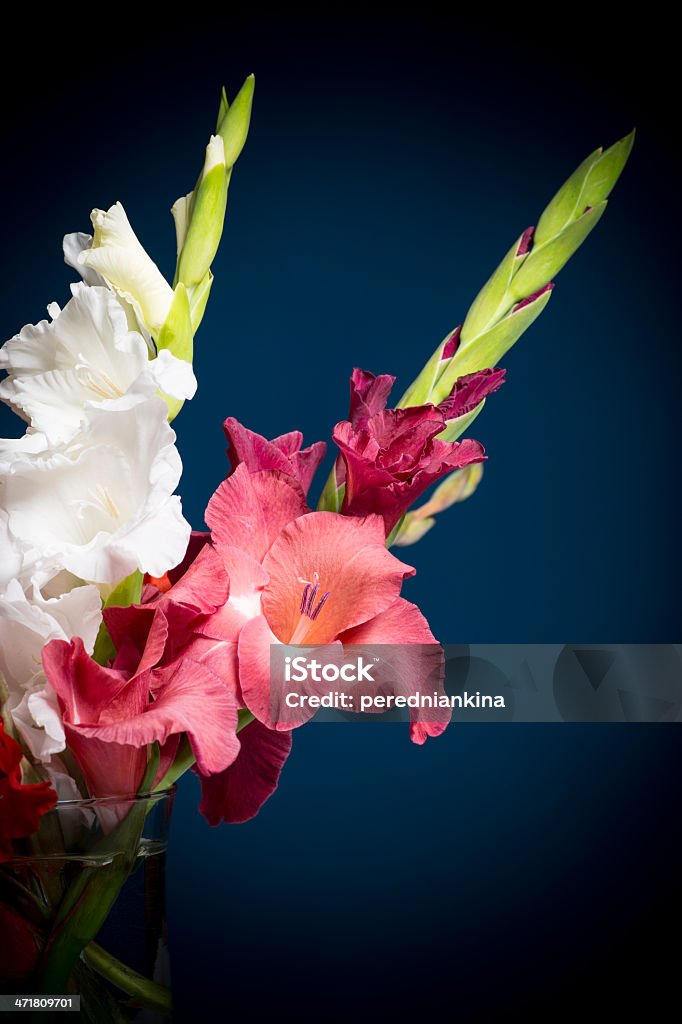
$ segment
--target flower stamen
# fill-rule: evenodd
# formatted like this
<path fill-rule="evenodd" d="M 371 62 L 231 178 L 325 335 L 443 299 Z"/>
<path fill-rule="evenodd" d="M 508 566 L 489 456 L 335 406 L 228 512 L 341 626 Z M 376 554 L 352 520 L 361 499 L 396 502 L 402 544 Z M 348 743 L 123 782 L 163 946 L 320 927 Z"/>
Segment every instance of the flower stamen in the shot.
<path fill-rule="evenodd" d="M 315 621 L 320 614 L 325 604 L 331 595 L 331 591 L 325 591 L 318 601 L 317 599 L 320 589 L 320 578 L 318 572 L 314 572 L 312 581 L 299 577 L 298 582 L 304 585 L 299 606 L 301 617 L 292 638 L 291 643 L 302 643 L 307 630 L 305 620 Z"/>

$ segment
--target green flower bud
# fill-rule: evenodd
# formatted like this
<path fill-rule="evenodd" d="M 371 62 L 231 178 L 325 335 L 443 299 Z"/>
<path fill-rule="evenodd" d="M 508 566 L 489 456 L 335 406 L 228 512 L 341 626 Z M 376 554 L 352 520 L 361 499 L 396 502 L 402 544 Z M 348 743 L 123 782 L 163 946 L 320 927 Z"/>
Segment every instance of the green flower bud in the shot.
<path fill-rule="evenodd" d="M 189 287 L 197 286 L 206 275 L 216 254 L 222 234 L 226 208 L 229 176 L 226 172 L 226 167 L 223 142 L 220 136 L 212 136 L 206 151 L 206 158 L 201 178 L 190 202 L 187 197 L 175 205 L 176 231 L 180 240 L 182 228 L 186 223 L 186 230 L 178 262 L 177 279 Z"/>
<path fill-rule="evenodd" d="M 226 94 L 223 89 L 223 96 L 225 111 L 218 125 L 217 133 L 222 138 L 224 145 L 224 153 L 226 166 L 230 168 L 235 164 L 245 144 L 249 129 L 255 83 L 255 76 L 250 74 L 245 81 L 232 104 L 228 107 Z M 223 102 L 221 102 L 221 113 L 223 109 Z"/>

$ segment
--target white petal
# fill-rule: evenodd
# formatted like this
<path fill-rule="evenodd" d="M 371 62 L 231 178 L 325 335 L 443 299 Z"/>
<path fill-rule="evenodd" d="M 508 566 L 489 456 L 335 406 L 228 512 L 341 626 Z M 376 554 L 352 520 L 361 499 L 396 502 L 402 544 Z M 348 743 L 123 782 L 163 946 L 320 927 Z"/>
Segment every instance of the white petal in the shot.
<path fill-rule="evenodd" d="M 112 286 L 120 297 L 131 303 L 139 320 L 143 322 L 152 335 L 157 335 L 166 318 L 173 300 L 173 290 L 142 246 L 132 228 L 122 205 L 118 202 L 107 211 L 93 210 L 91 217 L 95 234 L 90 248 L 82 251 L 78 257 L 79 264 L 96 271 Z"/>
<path fill-rule="evenodd" d="M 63 250 L 65 263 L 77 271 L 81 276 L 86 284 L 92 286 L 103 286 L 105 283 L 102 277 L 93 270 L 79 262 L 79 257 L 82 252 L 90 248 L 92 241 L 92 236 L 82 232 L 74 232 L 64 236 L 63 243 Z"/>
<path fill-rule="evenodd" d="M 121 559 L 129 552 L 132 558 L 137 551 L 137 563 L 143 571 L 158 578 L 179 564 L 185 555 L 191 534 L 191 527 L 183 517 L 180 497 L 174 495 L 157 511 L 155 517 L 142 519 L 132 527 L 126 536 L 115 543 Z"/>
<path fill-rule="evenodd" d="M 185 196 L 178 198 L 171 208 L 171 213 L 174 219 L 176 234 L 176 242 L 177 254 L 179 255 L 184 244 L 190 220 L 192 202 L 194 193 L 190 192 Z"/>
<path fill-rule="evenodd" d="M 41 762 L 49 762 L 52 755 L 62 752 L 66 748 L 66 743 L 61 713 L 56 695 L 50 685 L 46 683 L 44 685 L 26 693 L 19 704 L 11 710 L 12 718 L 24 742 L 34 757 Z"/>
<path fill-rule="evenodd" d="M 180 399 L 192 399 L 197 391 L 197 382 L 191 364 L 176 357 L 166 349 L 159 350 L 157 358 L 149 362 L 149 369 L 160 389 L 166 394 L 173 398 Z"/>
<path fill-rule="evenodd" d="M 27 549 L 36 549 L 47 566 L 57 565 L 86 581 L 114 585 L 137 568 L 160 575 L 182 559 L 191 529 L 180 514 L 179 499 L 171 497 L 180 479 L 182 465 L 175 443 L 175 435 L 167 422 L 167 408 L 162 398 L 131 394 L 99 407 L 86 408 L 83 430 L 67 447 L 35 455 L 21 454 L 0 471 L 0 500 L 6 512 L 9 534 Z"/>
<path fill-rule="evenodd" d="M 95 586 L 82 586 L 58 598 L 46 599 L 34 583 L 26 594 L 18 580 L 10 580 L 0 600 L 0 671 L 11 693 L 16 694 L 43 681 L 41 653 L 45 644 L 54 639 L 70 639 L 74 636 L 81 636 L 89 652 L 93 649 L 95 639 L 102 619 L 100 594 Z"/>
<path fill-rule="evenodd" d="M 43 431 L 53 446 L 69 440 L 80 429 L 86 404 L 110 402 L 125 394 L 141 375 L 148 374 L 148 348 L 140 334 L 129 331 L 125 314 L 118 301 L 107 288 L 78 284 L 73 287 L 73 297 L 54 320 L 27 326 L 0 349 L 0 366 L 8 371 L 8 378 L 0 383 L 0 397 L 20 411 L 36 431 Z"/>

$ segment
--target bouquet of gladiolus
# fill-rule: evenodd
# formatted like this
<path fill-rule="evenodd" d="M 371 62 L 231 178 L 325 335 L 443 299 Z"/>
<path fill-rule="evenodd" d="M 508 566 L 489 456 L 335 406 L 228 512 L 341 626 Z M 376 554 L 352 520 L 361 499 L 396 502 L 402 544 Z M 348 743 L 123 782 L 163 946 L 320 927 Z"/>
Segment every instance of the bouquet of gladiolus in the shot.
<path fill-rule="evenodd" d="M 233 418 L 225 419 L 229 465 L 215 468 L 220 483 L 207 505 L 207 532 L 192 532 L 176 493 L 182 469 L 171 423 L 195 392 L 192 350 L 213 283 L 211 265 L 221 237 L 232 170 L 247 138 L 254 84 L 251 76 L 230 105 L 225 93 L 195 188 L 173 205 L 178 259 L 171 285 L 139 242 L 120 203 L 92 213 L 93 234 L 73 233 L 64 238 L 64 259 L 80 276 L 64 306 L 48 305 L 49 320 L 26 326 L 0 349 L 0 397 L 28 424 L 23 437 L 0 441 L 0 862 L 0 934 L 11 935 L 15 965 L 4 976 L 51 992 L 64 990 L 84 957 L 140 1005 L 154 1005 L 157 983 L 122 973 L 94 941 L 138 857 L 150 800 L 162 795 L 190 768 L 202 780 L 201 810 L 211 824 L 251 819 L 274 790 L 292 744 L 292 724 L 273 721 L 270 700 L 270 653 L 272 645 L 436 644 L 422 611 L 401 595 L 403 582 L 415 572 L 388 549 L 416 543 L 445 509 L 472 495 L 481 477 L 484 448 L 477 440 L 461 439 L 505 377 L 497 363 L 550 302 L 554 277 L 598 222 L 631 150 L 633 135 L 588 156 L 548 205 L 535 228 L 524 230 L 478 295 L 460 326 L 448 334 L 394 407 L 388 406 L 395 378 L 354 369 L 350 379 L 350 410 L 331 432 L 338 454 L 315 511 L 308 506 L 308 490 L 326 451 L 322 441 L 305 448 L 297 430 L 269 441 Z M 49 873 L 49 863 L 73 841 L 89 854 L 73 871 Z M 416 719 L 409 730 L 418 744 L 447 724 Z M 60 805 L 78 808 L 67 837 L 56 812 Z M 106 872 L 93 866 L 108 855 Z"/>

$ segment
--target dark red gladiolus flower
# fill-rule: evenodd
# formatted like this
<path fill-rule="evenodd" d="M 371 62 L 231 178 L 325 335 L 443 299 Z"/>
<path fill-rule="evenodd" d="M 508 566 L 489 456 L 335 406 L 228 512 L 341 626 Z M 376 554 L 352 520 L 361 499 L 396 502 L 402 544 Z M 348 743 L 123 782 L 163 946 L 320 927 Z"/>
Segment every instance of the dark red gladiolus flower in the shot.
<path fill-rule="evenodd" d="M 505 371 L 488 369 L 460 378 L 445 401 L 438 406 L 430 404 L 395 410 L 384 408 L 390 389 L 391 377 L 378 377 L 356 369 L 351 378 L 351 412 L 349 420 L 337 424 L 332 435 L 340 450 L 344 466 L 336 481 L 345 480 L 346 488 L 341 512 L 352 515 L 382 514 L 387 536 L 409 507 L 431 484 L 452 471 L 485 459 L 484 447 L 477 441 L 448 442 L 438 438 L 449 422 L 469 413 L 486 397 L 501 386 Z"/>
<path fill-rule="evenodd" d="M 23 784 L 20 765 L 23 755 L 22 747 L 5 732 L 4 725 L 0 718 L 0 862 L 10 859 L 13 854 L 12 840 L 26 837 L 36 832 L 40 824 L 40 818 L 55 805 L 57 798 L 55 791 L 47 781 L 33 784 Z"/>

